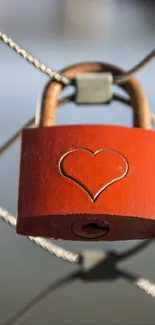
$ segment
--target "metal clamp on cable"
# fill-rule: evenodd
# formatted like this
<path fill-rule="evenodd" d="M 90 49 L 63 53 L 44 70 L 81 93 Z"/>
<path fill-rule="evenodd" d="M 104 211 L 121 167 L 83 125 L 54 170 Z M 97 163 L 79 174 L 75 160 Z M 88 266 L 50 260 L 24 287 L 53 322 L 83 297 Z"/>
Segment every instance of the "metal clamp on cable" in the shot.
<path fill-rule="evenodd" d="M 99 104 L 108 103 L 113 97 L 113 92 L 112 88 L 113 82 L 113 77 L 111 73 L 81 73 L 76 75 L 76 88 L 77 90 L 76 95 L 76 99 L 75 99 L 77 104 Z"/>
<path fill-rule="evenodd" d="M 82 261 L 81 268 L 83 272 L 87 272 L 94 268 L 98 265 L 99 265 L 105 261 L 106 261 L 108 257 L 108 253 L 106 251 L 102 250 L 84 250 L 83 252 L 82 250 L 81 257 Z"/>

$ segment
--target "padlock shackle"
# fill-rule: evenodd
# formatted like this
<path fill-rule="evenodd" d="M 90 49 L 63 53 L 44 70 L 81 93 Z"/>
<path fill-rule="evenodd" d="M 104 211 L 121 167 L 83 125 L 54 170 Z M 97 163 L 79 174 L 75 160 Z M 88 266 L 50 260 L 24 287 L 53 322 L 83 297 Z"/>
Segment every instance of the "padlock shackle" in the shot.
<path fill-rule="evenodd" d="M 133 77 L 129 77 L 129 79 L 120 85 L 118 86 L 124 89 L 130 98 L 133 109 L 134 121 L 134 127 L 140 127 L 146 129 L 151 129 L 151 124 L 150 111 L 148 102 L 147 97 L 143 88 L 137 80 Z M 55 112 L 58 105 L 59 95 L 63 88 L 63 85 L 57 82 L 51 80 L 47 84 L 43 92 L 41 111 L 40 126 L 44 127 L 47 126 L 51 126 L 55 124 Z M 114 77 L 125 72 L 122 68 L 106 63 L 94 62 L 88 62 L 84 63 L 81 63 L 70 66 L 60 71 L 65 76 L 73 81 L 78 73 L 108 72 L 112 73 Z"/>

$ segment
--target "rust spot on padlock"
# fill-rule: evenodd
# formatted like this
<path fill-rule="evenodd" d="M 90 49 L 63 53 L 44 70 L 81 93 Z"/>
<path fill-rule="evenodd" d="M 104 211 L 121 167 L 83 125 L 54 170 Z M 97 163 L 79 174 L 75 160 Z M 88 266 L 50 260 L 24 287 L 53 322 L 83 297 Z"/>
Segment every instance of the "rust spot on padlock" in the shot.
<path fill-rule="evenodd" d="M 45 89 L 42 106 L 43 111 L 40 126 L 36 128 L 24 130 L 22 138 L 21 164 L 18 208 L 17 231 L 20 234 L 32 236 L 51 237 L 56 239 L 75 240 L 107 241 L 150 238 L 155 236 L 155 212 L 154 195 L 155 177 L 153 172 L 155 163 L 155 155 L 152 149 L 155 144 L 155 133 L 150 128 L 150 114 L 146 96 L 138 82 L 132 77 L 120 86 L 126 91 L 130 98 L 134 111 L 134 128 L 105 125 L 84 125 L 54 126 L 55 112 L 58 102 L 58 98 L 63 86 L 53 81 Z M 86 63 L 70 67 L 61 72 L 69 78 L 75 78 L 77 73 L 108 71 L 115 75 L 122 73 L 121 69 L 107 64 L 95 63 Z M 74 153 L 66 160 L 61 160 L 70 150 Z M 103 153 L 97 156 L 98 151 Z"/>
<path fill-rule="evenodd" d="M 95 218 L 90 218 L 86 217 L 84 218 L 79 220 L 72 225 L 72 230 L 73 234 L 77 236 L 82 239 L 87 240 L 95 240 L 107 235 L 110 230 L 110 229 L 109 225 L 105 222 L 101 220 L 99 220 Z"/>

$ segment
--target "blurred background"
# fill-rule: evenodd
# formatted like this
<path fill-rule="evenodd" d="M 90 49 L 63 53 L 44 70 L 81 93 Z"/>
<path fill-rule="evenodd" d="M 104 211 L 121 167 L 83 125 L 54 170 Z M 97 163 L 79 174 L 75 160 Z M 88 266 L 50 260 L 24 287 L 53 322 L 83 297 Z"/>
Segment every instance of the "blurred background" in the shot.
<path fill-rule="evenodd" d="M 27 1 L 13 0 L 0 0 L 0 20 L 1 30 L 43 62 L 57 70 L 73 63 L 84 61 L 104 61 L 119 65 L 126 69 L 134 65 L 154 48 L 155 40 L 155 1 L 121 0 L 49 0 L 43 1 L 39 0 Z M 50 294 L 22 323 L 26 325 L 69 324 L 155 324 L 155 302 L 129 283 L 121 279 L 113 282 L 100 281 L 86 284 L 78 281 Z M 0 322 L 1 325 L 44 288 L 56 280 L 72 271 L 76 270 L 76 266 L 60 261 L 37 248 L 25 238 L 16 235 L 15 231 L 1 221 L 0 226 Z M 30 118 L 34 115 L 38 98 L 48 78 L 32 66 L 1 42 L 0 47 L 0 65 L 1 69 L 0 90 L 0 146 L 5 141 Z M 107 124 L 132 125 L 132 110 L 121 104 L 115 103 L 107 107 L 90 107 L 89 114 L 87 109 L 69 104 L 58 111 L 56 120 L 57 124 L 98 123 L 102 121 Z M 20 150 L 20 140 L 0 160 L 0 204 L 11 212 L 16 213 L 17 205 Z M 145 250 L 120 264 L 123 268 L 155 281 L 155 271 L 154 254 L 155 246 L 154 242 Z M 58 241 L 57 244 L 73 251 L 80 251 L 87 248 L 103 248 L 120 252 L 135 246 L 136 241 L 91 244 Z M 148 96 L 151 109 L 155 113 L 154 80 L 155 65 L 153 62 L 137 75 Z"/>

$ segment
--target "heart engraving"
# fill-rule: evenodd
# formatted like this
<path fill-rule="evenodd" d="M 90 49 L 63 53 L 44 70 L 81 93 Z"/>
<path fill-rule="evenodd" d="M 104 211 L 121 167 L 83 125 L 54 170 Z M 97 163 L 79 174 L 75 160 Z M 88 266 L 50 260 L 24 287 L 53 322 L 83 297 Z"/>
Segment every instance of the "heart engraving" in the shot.
<path fill-rule="evenodd" d="M 107 188 L 117 181 L 121 180 L 126 176 L 128 172 L 129 166 L 128 162 L 124 155 L 117 151 L 113 149 L 101 149 L 94 152 L 88 149 L 84 148 L 76 148 L 78 149 L 73 149 L 67 152 L 60 158 L 58 166 L 60 173 L 65 177 L 73 181 L 85 191 L 90 197 L 93 202 L 95 202 L 101 193 Z"/>

